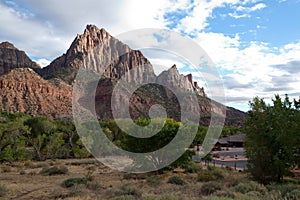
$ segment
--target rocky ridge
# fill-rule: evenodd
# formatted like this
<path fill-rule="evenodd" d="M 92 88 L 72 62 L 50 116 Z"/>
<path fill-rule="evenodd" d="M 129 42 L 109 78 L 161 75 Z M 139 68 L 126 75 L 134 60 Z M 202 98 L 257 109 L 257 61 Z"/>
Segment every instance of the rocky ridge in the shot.
<path fill-rule="evenodd" d="M 14 69 L 7 74 L 0 76 L 0 110 L 14 113 L 16 112 L 20 112 L 29 114 L 33 116 L 46 116 L 51 118 L 55 118 L 67 116 L 71 116 L 71 106 L 72 91 L 70 86 L 59 87 L 45 80 L 38 74 L 29 68 L 17 68 L 19 69 Z"/>
<path fill-rule="evenodd" d="M 31 68 L 37 71 L 39 71 L 41 68 L 38 64 L 34 62 L 28 57 L 24 51 L 21 51 L 15 47 L 14 46 L 14 45 L 8 42 L 3 42 L 1 43 L 0 44 L 0 76 L 7 73 L 12 70 L 18 68 Z"/>
<path fill-rule="evenodd" d="M 4 54 L 12 50 L 17 55 L 22 54 L 22 59 L 8 59 L 10 54 L 2 56 L 2 63 L 11 63 L 5 65 L 5 75 L 0 76 L 0 88 L 1 92 L 0 99 L 1 105 L 0 109 L 11 112 L 24 112 L 31 115 L 42 115 L 54 118 L 65 116 L 71 116 L 72 112 L 71 102 L 72 98 L 72 87 L 78 69 L 82 67 L 104 75 L 100 81 L 99 81 L 95 99 L 96 103 L 96 111 L 100 119 L 108 119 L 112 118 L 111 107 L 113 107 L 118 110 L 123 106 L 122 101 L 126 100 L 130 100 L 130 113 L 133 118 L 144 117 L 148 117 L 148 112 L 151 105 L 160 104 L 168 110 L 172 112 L 172 117 L 176 118 L 181 112 L 173 112 L 173 108 L 180 109 L 176 98 L 168 88 L 179 88 L 183 93 L 193 91 L 197 93 L 198 100 L 189 104 L 184 105 L 183 112 L 200 115 L 196 112 L 195 105 L 199 104 L 201 115 L 207 117 L 201 121 L 204 124 L 209 124 L 209 114 L 213 109 L 212 104 L 219 105 L 206 97 L 204 89 L 199 87 L 193 80 L 192 75 L 180 75 L 175 65 L 168 70 L 156 76 L 150 62 L 143 55 L 140 51 L 130 49 L 128 46 L 110 35 L 106 30 L 100 29 L 93 25 L 88 25 L 83 34 L 77 35 L 66 53 L 56 59 L 47 67 L 40 69 L 38 65 L 30 60 L 24 52 L 20 51 L 8 43 L 2 43 L 1 47 Z M 157 84 L 150 88 L 145 87 L 135 92 L 130 98 L 124 95 L 120 97 L 121 101 L 113 105 L 111 105 L 111 95 L 116 83 L 121 78 L 130 83 L 144 83 L 150 81 Z M 227 107 L 225 112 L 229 114 L 230 119 L 236 119 L 231 121 L 227 119 L 227 123 L 240 125 L 245 113 Z M 82 97 L 87 96 L 86 100 L 90 101 L 91 93 L 82 93 Z M 16 69 L 14 68 L 27 67 L 34 69 Z M 214 110 L 216 113 L 220 112 L 218 108 Z M 158 85 L 165 85 L 168 87 L 162 87 Z M 78 101 L 85 100 L 79 98 Z"/>

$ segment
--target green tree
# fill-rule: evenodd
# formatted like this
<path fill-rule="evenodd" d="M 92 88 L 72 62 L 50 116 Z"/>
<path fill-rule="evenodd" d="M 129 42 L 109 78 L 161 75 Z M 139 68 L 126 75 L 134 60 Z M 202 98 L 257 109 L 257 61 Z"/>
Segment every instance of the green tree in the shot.
<path fill-rule="evenodd" d="M 0 161 L 5 161 L 22 160 L 26 158 L 25 141 L 25 134 L 28 133 L 28 129 L 18 122 L 7 122 L 9 123 L 0 124 Z"/>
<path fill-rule="evenodd" d="M 246 136 L 245 146 L 246 150 L 246 155 L 249 160 L 249 170 L 255 179 L 263 183 L 274 181 L 280 182 L 285 174 L 289 172 L 291 166 L 299 164 L 299 145 L 300 140 L 299 135 L 300 126 L 299 125 L 299 105 L 297 101 L 291 102 L 287 96 L 282 100 L 277 94 L 272 101 L 273 105 L 267 105 L 264 100 L 257 97 L 253 99 L 253 100 L 250 104 L 251 109 L 247 118 L 245 130 Z"/>
<path fill-rule="evenodd" d="M 31 118 L 25 121 L 24 124 L 25 125 L 29 127 L 30 131 L 26 136 L 29 143 L 33 148 L 36 155 L 35 157 L 39 160 L 44 160 L 46 159 L 48 154 L 47 150 L 50 150 L 46 147 L 51 140 L 50 136 L 54 133 L 56 128 L 54 123 L 48 119 L 44 117 L 34 117 L 36 118 Z"/>

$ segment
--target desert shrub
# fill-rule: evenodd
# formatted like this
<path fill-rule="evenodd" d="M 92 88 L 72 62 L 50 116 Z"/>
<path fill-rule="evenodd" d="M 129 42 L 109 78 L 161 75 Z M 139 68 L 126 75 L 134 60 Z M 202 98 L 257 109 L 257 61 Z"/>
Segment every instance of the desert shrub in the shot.
<path fill-rule="evenodd" d="M 118 196 L 123 195 L 124 192 L 120 189 L 116 188 L 110 188 L 106 191 L 106 195 L 110 196 L 110 197 L 114 196 Z"/>
<path fill-rule="evenodd" d="M 231 191 L 227 189 L 225 190 L 220 190 L 215 192 L 214 195 L 215 196 L 222 197 L 226 197 L 234 199 L 235 197 L 235 196 L 234 192 Z"/>
<path fill-rule="evenodd" d="M 296 189 L 292 190 L 293 191 L 287 193 L 285 196 L 286 199 L 293 200 L 300 200 L 300 190 L 299 189 Z"/>
<path fill-rule="evenodd" d="M 81 197 L 77 199 L 83 199 L 85 198 L 81 198 L 87 193 L 86 185 L 82 184 L 77 184 L 73 185 L 71 188 L 70 186 L 70 191 L 68 195 L 70 197 L 75 197 L 79 196 Z"/>
<path fill-rule="evenodd" d="M 135 185 L 129 184 L 125 184 L 127 185 L 123 185 L 121 188 L 121 189 L 123 193 L 123 195 L 132 195 L 138 197 L 140 197 L 142 194 Z"/>
<path fill-rule="evenodd" d="M 26 171 L 24 170 L 22 170 L 18 173 L 21 175 L 25 175 L 26 173 Z"/>
<path fill-rule="evenodd" d="M 141 191 L 134 185 L 132 184 L 127 184 L 123 185 L 120 189 L 114 188 L 110 188 L 112 189 L 107 190 L 106 194 L 111 197 L 121 196 L 128 195 L 134 196 L 138 198 L 140 198 L 142 195 Z"/>
<path fill-rule="evenodd" d="M 280 196 L 285 197 L 286 195 L 294 190 L 300 190 L 300 186 L 299 185 L 291 184 L 270 184 L 266 186 L 269 191 L 273 191 L 272 190 L 277 191 L 282 195 Z"/>
<path fill-rule="evenodd" d="M 2 185 L 0 185 L 0 197 L 4 197 L 7 193 L 8 190 L 7 190 L 6 186 Z"/>
<path fill-rule="evenodd" d="M 154 186 L 160 185 L 161 181 L 156 177 L 154 176 L 150 176 L 146 178 L 146 181 L 149 185 Z"/>
<path fill-rule="evenodd" d="M 263 195 L 259 192 L 257 191 L 249 191 L 251 192 L 247 192 L 246 195 L 250 197 L 253 197 L 254 200 L 256 198 L 261 199 Z"/>
<path fill-rule="evenodd" d="M 208 195 L 212 194 L 217 191 L 222 189 L 222 187 L 220 186 L 221 185 L 215 182 L 207 182 L 209 183 L 204 183 L 201 188 L 200 191 L 202 195 Z"/>
<path fill-rule="evenodd" d="M 224 179 L 224 174 L 222 169 L 214 167 L 210 167 L 208 168 L 210 172 L 210 173 L 216 177 L 216 179 Z"/>
<path fill-rule="evenodd" d="M 71 178 L 64 180 L 62 184 L 62 187 L 68 188 L 71 187 L 78 185 L 82 185 L 87 186 L 88 181 L 87 180 L 86 178 Z"/>
<path fill-rule="evenodd" d="M 49 168 L 50 166 L 50 164 L 46 162 L 41 162 L 37 163 L 37 164 L 32 166 L 32 168 Z"/>
<path fill-rule="evenodd" d="M 41 169 L 40 174 L 45 175 L 50 175 L 48 176 L 54 175 L 58 175 L 67 174 L 68 172 L 68 168 L 65 166 L 54 166 L 52 167 L 48 167 L 42 168 L 42 171 Z"/>
<path fill-rule="evenodd" d="M 212 196 L 207 199 L 209 200 L 233 200 L 233 198 L 226 197 Z"/>
<path fill-rule="evenodd" d="M 133 195 L 124 195 L 116 197 L 112 200 L 136 200 L 136 197 Z"/>
<path fill-rule="evenodd" d="M 251 182 L 242 182 L 237 185 L 233 187 L 233 190 L 240 193 L 245 194 L 251 191 L 256 191 L 263 195 L 263 193 L 264 195 L 267 191 L 266 187 L 261 184 L 258 183 L 253 181 L 249 181 Z"/>
<path fill-rule="evenodd" d="M 235 199 L 242 200 L 261 200 L 265 198 L 261 198 L 259 197 L 253 196 L 253 194 L 247 195 L 248 194 L 237 193 Z M 272 200 L 274 199 L 269 199 Z"/>
<path fill-rule="evenodd" d="M 207 182 L 216 180 L 216 176 L 211 172 L 206 170 L 201 172 L 198 174 L 198 176 L 197 180 L 203 182 Z"/>
<path fill-rule="evenodd" d="M 278 200 L 284 200 L 281 195 L 279 191 L 271 190 L 273 191 L 268 192 L 267 194 L 263 196 L 263 199 Z"/>
<path fill-rule="evenodd" d="M 167 183 L 179 185 L 183 185 L 186 183 L 178 176 L 173 176 L 169 178 L 167 182 Z"/>
<path fill-rule="evenodd" d="M 176 196 L 171 194 L 166 194 L 162 195 L 147 195 L 143 197 L 143 200 L 179 200 L 179 197 Z"/>
<path fill-rule="evenodd" d="M 186 165 L 182 168 L 184 168 L 186 173 L 197 173 L 201 171 L 202 170 L 201 166 L 192 161 L 190 162 Z"/>
<path fill-rule="evenodd" d="M 239 184 L 240 183 L 244 182 L 248 182 L 249 181 L 242 176 L 236 175 L 234 176 L 233 176 L 229 178 L 226 179 L 226 186 L 230 188 L 231 187 L 233 187 Z"/>

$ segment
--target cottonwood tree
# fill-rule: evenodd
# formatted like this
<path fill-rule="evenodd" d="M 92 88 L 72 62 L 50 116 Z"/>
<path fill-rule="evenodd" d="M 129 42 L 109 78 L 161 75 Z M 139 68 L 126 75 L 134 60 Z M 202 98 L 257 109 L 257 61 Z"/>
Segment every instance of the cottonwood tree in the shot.
<path fill-rule="evenodd" d="M 256 97 L 250 104 L 251 109 L 246 120 L 246 125 L 245 129 L 246 135 L 245 147 L 247 156 L 249 160 L 249 170 L 255 179 L 263 183 L 267 183 L 273 181 L 279 182 L 282 181 L 284 175 L 288 173 L 292 165 L 299 165 L 299 154 L 300 132 L 299 102 L 295 100 L 291 102 L 286 94 L 285 99 L 280 99 L 279 95 L 275 95 L 275 97 L 272 101 L 273 105 L 268 105 L 263 99 Z"/>

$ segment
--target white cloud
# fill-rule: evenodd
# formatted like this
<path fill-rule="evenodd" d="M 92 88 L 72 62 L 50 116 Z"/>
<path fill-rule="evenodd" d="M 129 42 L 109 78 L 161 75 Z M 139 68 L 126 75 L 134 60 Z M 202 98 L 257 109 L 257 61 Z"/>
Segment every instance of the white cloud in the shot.
<path fill-rule="evenodd" d="M 34 60 L 33 58 L 33 62 L 34 61 L 40 65 L 42 67 L 44 67 L 50 64 L 51 61 L 47 60 L 47 59 L 42 58 L 40 59 Z"/>
<path fill-rule="evenodd" d="M 46 3 L 43 1 L 22 0 L 14 2 L 6 3 L 0 1 L 0 41 L 9 41 L 15 44 L 15 46 L 26 51 L 30 56 L 49 59 L 53 59 L 67 50 L 77 33 L 82 33 L 87 24 L 95 24 L 100 28 L 104 28 L 113 35 L 134 29 L 152 27 L 160 28 L 164 27 L 163 12 L 160 10 L 169 5 L 167 0 L 142 1 L 138 0 L 131 0 L 125 1 L 117 0 L 113 1 L 109 0 L 101 0 L 103 1 L 93 0 L 88 1 L 80 0 L 75 1 L 67 0 L 63 1 L 57 0 L 50 0 Z"/>
<path fill-rule="evenodd" d="M 119 0 L 91 0 L 87 2 L 83 0 L 71 1 L 50 0 L 46 2 L 37 0 L 21 0 L 8 3 L 0 2 L 0 41 L 10 41 L 17 47 L 25 51 L 39 63 L 43 66 L 47 64 L 49 59 L 53 59 L 66 51 L 77 33 L 82 33 L 86 24 L 91 23 L 104 28 L 113 35 L 139 28 L 162 28 L 169 24 L 172 19 L 164 18 L 164 14 L 181 10 L 188 11 L 178 22 L 173 30 L 195 36 L 195 39 L 219 67 L 223 71 L 237 84 L 245 85 L 250 84 L 255 86 L 251 88 L 235 87 L 233 83 L 230 88 L 225 89 L 230 104 L 246 103 L 245 99 L 251 99 L 257 95 L 263 97 L 272 97 L 274 91 L 284 92 L 277 90 L 267 92 L 264 90 L 275 88 L 274 77 L 287 75 L 293 79 L 292 89 L 285 92 L 299 94 L 298 86 L 300 86 L 299 73 L 292 74 L 285 69 L 292 61 L 300 60 L 300 41 L 288 44 L 282 47 L 271 47 L 267 44 L 256 42 L 244 43 L 238 34 L 228 36 L 221 33 L 203 33 L 204 29 L 209 27 L 209 19 L 214 19 L 213 10 L 226 6 L 232 10 L 228 15 L 235 18 L 251 17 L 252 13 L 266 8 L 266 5 L 259 0 L 223 0 L 197 1 L 183 0 L 179 1 L 159 0 L 148 1 L 134 0 L 123 1 Z M 152 61 L 159 66 L 165 66 L 164 70 L 173 65 L 174 58 L 164 58 L 154 57 Z M 281 65 L 281 68 L 275 68 L 275 66 Z M 192 72 L 197 79 L 196 73 Z M 149 40 L 151 44 L 154 40 Z M 180 62 L 177 67 L 180 68 Z"/>
<path fill-rule="evenodd" d="M 243 47 L 238 34 L 234 38 L 218 33 L 199 33 L 196 39 L 204 50 L 205 50 L 215 63 L 221 70 L 226 72 L 226 76 L 231 77 L 235 83 L 231 82 L 231 86 L 226 88 L 225 91 L 226 96 L 230 97 L 228 103 L 247 103 L 243 100 L 246 98 L 250 100 L 255 96 L 266 97 L 268 102 L 275 93 L 283 94 L 288 93 L 297 93 L 300 84 L 299 71 L 295 70 L 296 66 L 300 67 L 300 62 L 294 62 L 300 59 L 300 41 L 295 43 L 288 44 L 282 47 L 272 48 L 267 43 L 250 42 L 250 44 L 245 47 Z M 281 77 L 288 74 L 290 75 L 289 81 L 294 83 L 287 86 L 288 82 L 278 83 L 286 87 L 277 87 L 274 77 Z M 246 85 L 252 86 L 247 89 Z M 282 91 L 286 88 L 289 90 Z M 279 65 L 281 67 L 273 67 Z M 243 96 L 243 98 L 237 98 Z M 294 98 L 297 96 L 291 96 Z"/>

